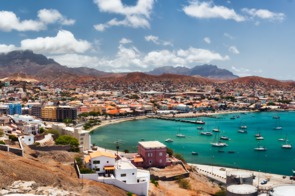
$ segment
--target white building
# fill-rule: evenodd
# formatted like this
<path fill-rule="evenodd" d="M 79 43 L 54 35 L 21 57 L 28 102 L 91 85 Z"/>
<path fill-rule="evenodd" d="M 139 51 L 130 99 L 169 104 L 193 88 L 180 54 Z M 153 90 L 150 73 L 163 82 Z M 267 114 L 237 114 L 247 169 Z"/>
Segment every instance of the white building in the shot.
<path fill-rule="evenodd" d="M 34 139 L 34 135 L 30 134 L 31 135 L 23 135 L 22 137 L 22 141 L 27 145 L 33 145 L 35 141 Z"/>
<path fill-rule="evenodd" d="M 95 169 L 96 173 L 94 174 L 80 174 L 79 178 L 89 179 L 109 184 L 112 184 L 125 190 L 133 193 L 139 195 L 148 195 L 150 176 L 149 171 L 137 169 L 129 160 L 125 158 L 121 158 L 121 159 L 115 162 L 115 155 L 105 152 L 100 152 L 96 151 L 98 152 L 91 153 L 84 158 L 84 162 L 88 168 Z"/>
<path fill-rule="evenodd" d="M 84 162 L 87 168 L 91 168 L 91 169 L 96 171 L 96 173 L 100 174 L 107 173 L 105 172 L 112 170 L 112 172 L 115 168 L 114 169 L 115 161 L 115 157 L 117 156 L 107 152 L 98 151 L 91 153 L 84 157 Z"/>

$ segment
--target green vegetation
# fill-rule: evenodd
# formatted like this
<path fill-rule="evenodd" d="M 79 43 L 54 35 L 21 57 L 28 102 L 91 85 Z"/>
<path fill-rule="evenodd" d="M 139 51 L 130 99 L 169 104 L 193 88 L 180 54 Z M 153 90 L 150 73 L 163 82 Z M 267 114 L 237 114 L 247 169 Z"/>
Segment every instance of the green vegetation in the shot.
<path fill-rule="evenodd" d="M 175 155 L 174 153 L 174 157 L 180 160 L 184 163 L 186 163 L 185 159 L 184 158 L 181 154 L 176 153 Z"/>
<path fill-rule="evenodd" d="M 50 133 L 54 135 L 52 136 L 55 141 L 60 135 L 60 132 L 57 130 L 51 129 L 46 131 L 48 132 L 46 133 Z"/>
<path fill-rule="evenodd" d="M 131 192 L 127 192 L 127 196 L 132 196 L 134 194 Z"/>
<path fill-rule="evenodd" d="M 3 129 L 0 129 L 0 136 L 1 138 L 4 134 L 4 133 Z"/>
<path fill-rule="evenodd" d="M 216 196 L 226 196 L 226 191 L 225 190 L 221 190 L 217 192 L 213 195 Z"/>
<path fill-rule="evenodd" d="M 84 124 L 83 128 L 87 130 L 88 129 L 89 129 L 94 126 L 99 125 L 101 121 L 98 119 L 92 119 L 90 120 L 86 123 Z"/>
<path fill-rule="evenodd" d="M 45 130 L 42 126 L 39 130 L 40 134 L 42 134 L 46 131 Z"/>
<path fill-rule="evenodd" d="M 58 137 L 55 141 L 56 144 L 59 145 L 70 145 L 71 147 L 71 151 L 78 152 L 79 150 L 79 143 L 77 139 L 71 136 L 67 135 L 62 135 Z"/>
<path fill-rule="evenodd" d="M 191 187 L 190 183 L 188 179 L 181 179 L 177 180 L 177 182 L 178 183 L 180 188 L 187 189 L 191 189 Z"/>
<path fill-rule="evenodd" d="M 9 135 L 9 138 L 10 140 L 16 142 L 14 141 L 18 141 L 18 137 L 14 135 Z"/>
<path fill-rule="evenodd" d="M 82 160 L 82 157 L 76 156 L 78 157 L 75 157 L 76 162 L 79 168 L 81 174 L 85 174 L 94 173 L 96 172 L 90 169 L 85 167 Z"/>
<path fill-rule="evenodd" d="M 158 181 L 157 181 L 153 179 L 151 179 L 151 183 L 155 185 L 157 188 L 159 185 Z"/>
<path fill-rule="evenodd" d="M 4 144 L 5 146 L 5 142 L 4 141 L 0 141 L 0 144 Z"/>
<path fill-rule="evenodd" d="M 169 156 L 170 157 L 173 155 L 174 151 L 170 148 L 167 147 L 167 153 Z"/>
<path fill-rule="evenodd" d="M 64 123 L 67 125 L 73 123 L 73 120 L 68 118 L 67 118 L 63 120 L 63 124 Z"/>

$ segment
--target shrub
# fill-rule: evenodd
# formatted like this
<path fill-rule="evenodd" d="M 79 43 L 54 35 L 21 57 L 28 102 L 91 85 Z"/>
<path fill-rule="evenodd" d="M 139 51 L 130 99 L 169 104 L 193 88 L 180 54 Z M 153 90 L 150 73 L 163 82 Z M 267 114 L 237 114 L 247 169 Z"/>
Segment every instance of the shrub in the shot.
<path fill-rule="evenodd" d="M 57 130 L 51 129 L 46 132 L 49 133 L 53 134 L 53 136 L 52 136 L 55 141 L 60 135 L 60 132 Z"/>
<path fill-rule="evenodd" d="M 173 155 L 174 151 L 170 148 L 167 147 L 167 154 L 171 157 Z"/>
<path fill-rule="evenodd" d="M 96 173 L 94 171 L 88 168 L 80 168 L 80 173 L 83 174 Z"/>
<path fill-rule="evenodd" d="M 155 185 L 157 188 L 159 185 L 158 181 L 157 181 L 153 179 L 151 179 L 151 183 Z"/>
<path fill-rule="evenodd" d="M 78 152 L 79 150 L 79 143 L 77 139 L 71 136 L 67 135 L 62 135 L 58 137 L 55 141 L 57 145 L 70 145 L 71 147 L 71 151 Z"/>
<path fill-rule="evenodd" d="M 82 158 L 78 156 L 76 157 L 75 158 L 76 162 L 80 169 L 81 167 L 82 169 L 83 163 Z"/>
<path fill-rule="evenodd" d="M 174 153 L 174 157 L 180 160 L 184 163 L 186 163 L 185 159 L 184 158 L 181 154 L 176 153 L 175 155 Z"/>
<path fill-rule="evenodd" d="M 0 130 L 0 136 L 1 138 L 4 134 L 4 132 L 1 128 Z"/>
<path fill-rule="evenodd" d="M 190 183 L 188 179 L 180 179 L 176 182 L 178 182 L 180 188 L 186 189 L 190 189 L 191 187 Z"/>
<path fill-rule="evenodd" d="M 18 141 L 18 137 L 14 135 L 9 135 L 9 139 L 12 141 Z"/>
<path fill-rule="evenodd" d="M 226 191 L 225 190 L 221 190 L 217 192 L 213 195 L 216 196 L 226 196 Z"/>
<path fill-rule="evenodd" d="M 4 141 L 0 141 L 0 144 L 4 144 L 5 146 L 5 142 Z"/>

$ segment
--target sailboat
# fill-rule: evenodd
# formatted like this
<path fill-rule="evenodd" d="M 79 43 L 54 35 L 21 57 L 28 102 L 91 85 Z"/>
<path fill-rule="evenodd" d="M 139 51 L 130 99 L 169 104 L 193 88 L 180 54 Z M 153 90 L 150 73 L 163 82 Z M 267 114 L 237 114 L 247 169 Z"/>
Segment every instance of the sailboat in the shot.
<path fill-rule="evenodd" d="M 215 135 L 214 143 L 213 141 L 211 144 L 213 147 L 224 147 L 228 146 L 226 143 L 220 142 L 219 135 L 219 133 Z"/>
<path fill-rule="evenodd" d="M 267 149 L 267 148 L 261 145 L 260 146 L 260 142 L 258 142 L 258 146 L 255 148 L 253 149 L 256 151 L 266 151 Z"/>
<path fill-rule="evenodd" d="M 291 149 L 292 147 L 292 145 L 288 143 L 287 135 L 285 139 L 285 144 L 282 145 L 281 148 L 286 149 Z"/>
<path fill-rule="evenodd" d="M 183 138 L 187 137 L 183 134 L 181 133 L 180 132 L 180 126 L 178 132 L 176 135 L 176 137 Z"/>
<path fill-rule="evenodd" d="M 280 121 L 279 120 L 281 119 L 276 119 L 276 127 L 275 125 L 274 130 L 282 130 L 282 127 L 280 125 Z"/>

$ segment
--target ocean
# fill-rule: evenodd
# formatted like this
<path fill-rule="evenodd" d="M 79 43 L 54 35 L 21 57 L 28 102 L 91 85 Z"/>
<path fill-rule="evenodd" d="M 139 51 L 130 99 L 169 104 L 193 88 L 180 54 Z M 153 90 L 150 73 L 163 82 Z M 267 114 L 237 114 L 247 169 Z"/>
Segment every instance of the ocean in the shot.
<path fill-rule="evenodd" d="M 200 135 L 198 128 L 202 125 L 156 119 L 149 119 L 129 121 L 117 124 L 113 124 L 99 128 L 92 133 L 92 142 L 101 147 L 115 150 L 118 143 L 120 151 L 128 150 L 130 152 L 137 152 L 137 143 L 142 140 L 147 141 L 152 141 L 157 140 L 165 144 L 176 153 L 182 154 L 186 161 L 190 163 L 214 165 L 260 171 L 285 175 L 292 175 L 292 169 L 295 169 L 295 112 L 261 112 L 253 113 L 243 113 L 216 115 L 216 118 L 208 117 L 197 118 L 206 122 L 203 127 L 204 131 L 211 131 L 217 128 L 221 131 L 218 133 L 213 132 L 213 136 L 208 136 Z M 229 137 L 230 141 L 223 141 L 229 145 L 225 147 L 212 147 L 211 143 L 218 140 L 216 139 L 222 135 Z M 289 144 L 293 145 L 293 149 L 282 149 L 281 145 L 286 143 L 283 141 L 279 141 L 280 138 L 287 139 Z M 268 149 L 265 151 L 257 151 L 253 150 L 261 144 Z M 247 126 L 247 133 L 239 133 L 240 126 Z M 255 134 L 259 133 L 263 136 L 264 140 L 256 140 Z M 186 138 L 179 138 L 175 136 L 179 133 L 184 134 Z M 171 138 L 174 142 L 170 143 L 164 142 L 167 138 Z M 279 126 L 283 128 L 280 130 L 273 129 Z M 197 152 L 199 155 L 192 155 L 192 151 Z M 279 116 L 279 119 L 274 119 L 273 116 Z M 188 120 L 198 120 L 195 117 Z"/>

